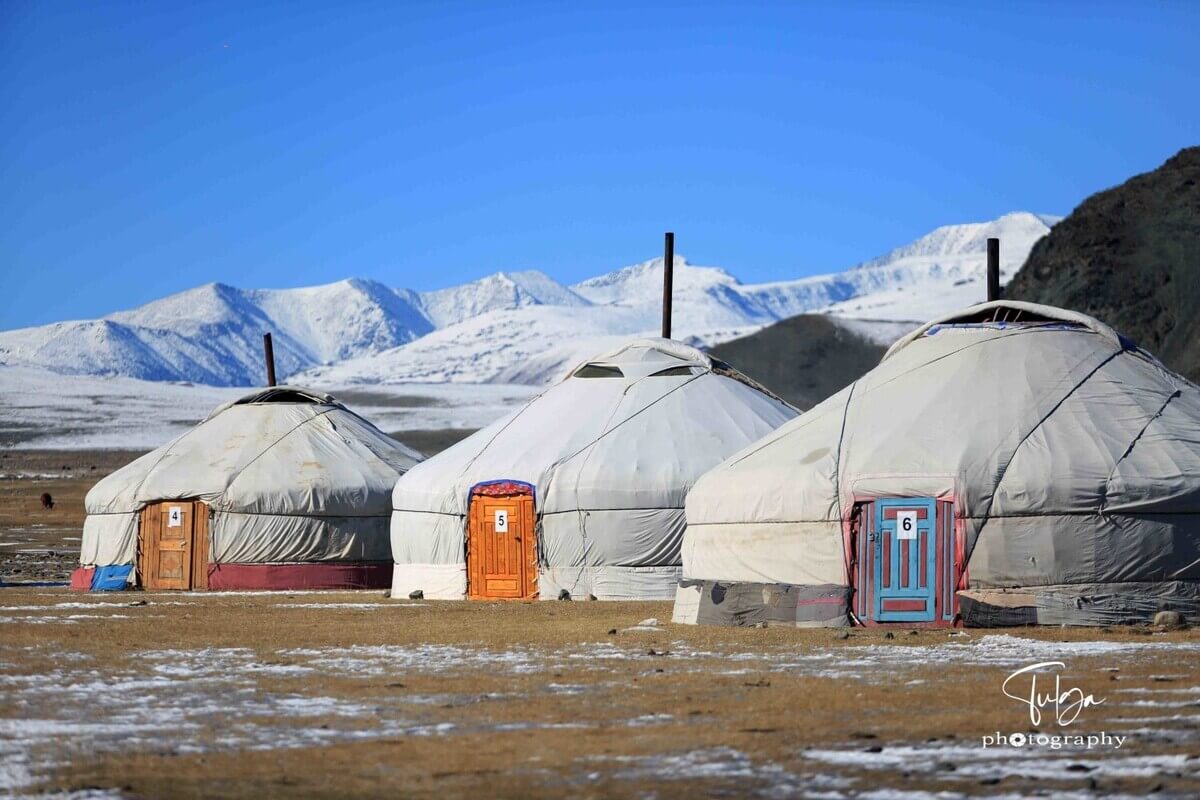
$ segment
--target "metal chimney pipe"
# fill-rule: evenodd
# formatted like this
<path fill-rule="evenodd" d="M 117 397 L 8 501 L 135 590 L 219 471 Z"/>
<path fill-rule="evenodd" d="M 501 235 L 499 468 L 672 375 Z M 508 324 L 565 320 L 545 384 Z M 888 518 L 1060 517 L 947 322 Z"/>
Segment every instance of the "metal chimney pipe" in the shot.
<path fill-rule="evenodd" d="M 272 387 L 276 386 L 275 364 L 273 351 L 272 336 L 269 332 L 264 334 L 263 340 L 267 379 L 267 385 Z"/>
<path fill-rule="evenodd" d="M 673 232 L 666 232 L 664 248 L 664 274 L 662 320 L 662 338 L 671 339 L 672 315 L 673 271 L 674 237 Z"/>
<path fill-rule="evenodd" d="M 1001 299 L 999 260 L 1000 239 L 996 238 L 987 238 L 987 301 L 990 302 Z"/>

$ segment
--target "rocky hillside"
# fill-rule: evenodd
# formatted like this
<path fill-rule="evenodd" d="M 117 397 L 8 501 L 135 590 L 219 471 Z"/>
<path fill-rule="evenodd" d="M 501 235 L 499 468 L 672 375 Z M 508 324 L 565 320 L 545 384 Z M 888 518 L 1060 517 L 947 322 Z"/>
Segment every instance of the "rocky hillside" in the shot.
<path fill-rule="evenodd" d="M 1034 246 L 1027 261 L 1006 289 L 1006 297 L 1067 307 L 1098 317 L 1149 350 L 1171 367 L 1194 381 L 1200 381 L 1200 146 L 1183 150 L 1155 170 L 1132 178 L 1122 185 L 1091 196 Z"/>
<path fill-rule="evenodd" d="M 790 403 L 804 411 L 843 388 L 877 365 L 886 349 L 848 327 L 839 318 L 823 315 L 799 315 L 771 325 L 751 335 L 721 344 L 710 349 L 710 354 L 733 365 L 742 372 L 768 387 Z"/>

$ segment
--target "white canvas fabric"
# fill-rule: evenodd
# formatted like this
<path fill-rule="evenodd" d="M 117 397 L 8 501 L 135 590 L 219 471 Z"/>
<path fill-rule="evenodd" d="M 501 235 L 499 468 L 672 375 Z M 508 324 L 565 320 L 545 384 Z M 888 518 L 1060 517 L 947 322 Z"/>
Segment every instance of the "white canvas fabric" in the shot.
<path fill-rule="evenodd" d="M 84 567 L 133 563 L 136 550 L 138 512 L 148 504 L 164 500 L 202 500 L 210 506 L 210 564 L 342 561 L 387 561 L 390 553 L 387 536 L 391 491 L 398 477 L 422 459 L 421 455 L 392 439 L 328 395 L 286 386 L 257 391 L 220 407 L 192 430 L 102 479 L 88 492 L 80 561 Z"/>
<path fill-rule="evenodd" d="M 470 492 L 476 484 L 502 479 L 532 484 L 537 518 L 540 598 L 554 599 L 564 589 L 576 598 L 592 594 L 601 599 L 671 598 L 680 574 L 679 548 L 684 528 L 683 505 L 688 490 L 703 471 L 797 415 L 795 409 L 695 348 L 664 339 L 642 339 L 579 365 L 568 377 L 514 413 L 414 468 L 397 482 L 393 495 L 392 550 L 395 561 L 393 596 L 401 597 L 420 589 L 427 598 L 462 598 L 466 592 L 465 530 Z"/>
<path fill-rule="evenodd" d="M 1050 603 L 1037 597 L 1070 595 L 1078 611 L 1069 622 L 1110 622 L 1149 590 L 1158 605 L 1194 604 L 1200 573 L 1200 390 L 1095 319 L 1052 307 L 998 300 L 926 324 L 893 345 L 878 366 L 850 386 L 702 476 L 688 497 L 683 554 L 684 580 L 799 586 L 849 586 L 843 526 L 855 502 L 886 496 L 950 499 L 964 534 L 970 589 L 1027 590 L 1036 606 Z M 681 598 L 680 615 L 694 617 L 694 588 Z"/>

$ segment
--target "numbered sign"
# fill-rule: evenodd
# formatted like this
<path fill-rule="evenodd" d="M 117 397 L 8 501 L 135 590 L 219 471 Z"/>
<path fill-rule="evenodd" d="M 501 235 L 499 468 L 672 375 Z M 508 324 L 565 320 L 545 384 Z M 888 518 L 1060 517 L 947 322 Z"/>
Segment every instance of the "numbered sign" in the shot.
<path fill-rule="evenodd" d="M 182 527 L 182 508 L 177 506 L 172 506 L 169 508 L 168 521 L 168 528 Z"/>
<path fill-rule="evenodd" d="M 915 510 L 899 510 L 897 513 L 897 540 L 915 540 L 917 537 L 917 530 L 918 512 Z"/>
<path fill-rule="evenodd" d="M 494 528 L 497 533 L 508 533 L 508 510 L 496 509 L 494 513 Z"/>

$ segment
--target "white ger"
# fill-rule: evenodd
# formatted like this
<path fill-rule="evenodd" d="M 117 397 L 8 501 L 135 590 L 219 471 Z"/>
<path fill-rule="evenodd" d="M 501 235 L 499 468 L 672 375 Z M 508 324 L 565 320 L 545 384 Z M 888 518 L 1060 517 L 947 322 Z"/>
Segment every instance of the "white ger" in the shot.
<path fill-rule="evenodd" d="M 692 347 L 664 339 L 639 339 L 577 366 L 561 381 L 514 413 L 411 469 L 395 483 L 391 529 L 394 598 L 420 591 L 427 598 L 554 598 L 644 599 L 673 597 L 680 574 L 685 496 L 697 477 L 724 459 L 794 417 L 799 412 L 741 374 Z"/>

